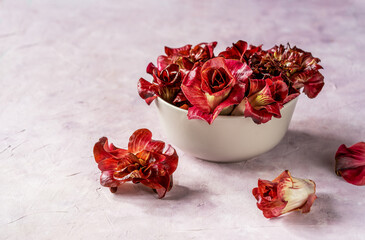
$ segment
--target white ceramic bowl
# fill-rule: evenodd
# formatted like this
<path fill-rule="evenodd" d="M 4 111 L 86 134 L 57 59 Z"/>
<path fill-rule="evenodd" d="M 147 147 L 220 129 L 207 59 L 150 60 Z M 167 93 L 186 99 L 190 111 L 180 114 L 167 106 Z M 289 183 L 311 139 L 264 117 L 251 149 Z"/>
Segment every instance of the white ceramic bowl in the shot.
<path fill-rule="evenodd" d="M 283 106 L 281 110 L 281 118 L 273 118 L 269 122 L 262 124 L 255 124 L 251 118 L 246 118 L 242 116 L 218 116 L 211 125 L 202 120 L 194 119 L 189 120 L 187 117 L 187 110 L 181 109 L 170 104 L 160 98 L 156 99 L 156 105 L 159 111 L 159 118 L 169 142 L 190 155 L 202 159 L 217 162 L 235 162 L 245 160 L 257 156 L 270 150 L 278 144 L 284 136 L 287 130 L 298 99 L 298 97 Z"/>

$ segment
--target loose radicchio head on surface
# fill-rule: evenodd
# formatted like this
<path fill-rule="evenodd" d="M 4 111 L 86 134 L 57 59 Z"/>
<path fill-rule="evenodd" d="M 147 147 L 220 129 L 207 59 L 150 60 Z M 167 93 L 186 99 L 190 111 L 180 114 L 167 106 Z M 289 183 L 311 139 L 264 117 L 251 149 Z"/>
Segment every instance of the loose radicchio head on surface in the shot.
<path fill-rule="evenodd" d="M 319 63 L 320 59 L 313 57 L 311 53 L 295 47 L 279 45 L 264 51 L 261 46 L 248 45 L 245 41 L 240 40 L 215 57 L 214 52 L 217 42 L 203 43 L 193 46 L 189 44 L 179 48 L 173 48 L 165 47 L 165 55 L 157 57 L 157 67 L 151 62 L 147 67 L 147 73 L 152 75 L 152 83 L 141 77 L 138 83 L 138 94 L 149 104 L 158 97 L 180 108 L 188 110 L 187 115 L 189 119 L 201 119 L 211 124 L 218 115 L 240 115 L 251 118 L 257 124 L 265 123 L 274 117 L 281 118 L 280 110 L 284 105 L 298 96 L 301 89 L 310 98 L 315 98 L 324 86 L 324 77 L 319 71 L 323 67 Z"/>
<path fill-rule="evenodd" d="M 152 140 L 152 133 L 147 129 L 139 129 L 133 133 L 129 140 L 128 149 L 117 148 L 113 144 L 109 144 L 107 137 L 103 137 L 94 145 L 94 157 L 99 169 L 102 171 L 100 178 L 100 182 L 102 186 L 109 187 L 112 192 L 116 191 L 118 186 L 126 182 L 141 183 L 157 192 L 159 198 L 163 198 L 167 192 L 173 187 L 172 173 L 176 170 L 178 163 L 178 156 L 174 148 L 168 145 L 164 152 L 165 143 L 161 141 Z"/>
<path fill-rule="evenodd" d="M 254 188 L 252 192 L 257 201 L 257 206 L 263 213 L 266 218 L 273 218 L 292 211 L 299 210 L 303 213 L 308 213 L 317 196 L 315 195 L 316 187 L 315 183 L 311 180 L 292 177 L 289 171 L 287 169 L 272 181 L 258 179 L 258 187 Z"/>

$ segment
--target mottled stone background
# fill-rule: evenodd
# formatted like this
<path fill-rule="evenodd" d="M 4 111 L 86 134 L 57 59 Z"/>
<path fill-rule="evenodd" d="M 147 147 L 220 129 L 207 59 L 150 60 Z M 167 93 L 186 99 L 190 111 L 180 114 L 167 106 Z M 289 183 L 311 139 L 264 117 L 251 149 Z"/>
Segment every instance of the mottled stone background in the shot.
<path fill-rule="evenodd" d="M 334 173 L 334 154 L 341 143 L 351 145 L 365 139 L 365 86 L 364 82 L 365 16 L 365 2 L 360 0 L 294 1 L 287 0 L 227 1 L 186 1 L 57 0 L 49 1 L 27 0 L 1 0 L 0 5 L 0 239 L 280 239 L 364 239 L 365 188 L 348 184 Z M 175 186 L 163 200 L 158 200 L 150 190 L 140 185 L 125 184 L 115 195 L 99 185 L 99 172 L 92 156 L 92 145 L 102 136 L 108 136 L 117 146 L 126 147 L 128 138 L 135 129 L 148 127 L 157 139 L 167 140 L 158 122 L 155 106 L 147 106 L 137 93 L 136 86 L 139 77 L 149 78 L 145 72 L 146 65 L 162 54 L 164 46 L 178 47 L 188 43 L 197 44 L 204 41 L 218 41 L 217 52 L 240 39 L 269 48 L 276 44 L 289 42 L 311 52 L 322 60 L 326 85 L 318 97 L 312 101 L 301 95 L 288 134 L 275 149 L 259 157 L 237 164 L 216 164 L 194 159 L 179 151 L 180 159 L 179 167 L 175 174 Z M 257 183 L 257 178 L 274 179 L 283 169 L 289 169 L 294 176 L 313 179 L 317 184 L 317 198 L 310 213 L 303 215 L 298 212 L 268 221 L 257 208 L 251 190 Z"/>

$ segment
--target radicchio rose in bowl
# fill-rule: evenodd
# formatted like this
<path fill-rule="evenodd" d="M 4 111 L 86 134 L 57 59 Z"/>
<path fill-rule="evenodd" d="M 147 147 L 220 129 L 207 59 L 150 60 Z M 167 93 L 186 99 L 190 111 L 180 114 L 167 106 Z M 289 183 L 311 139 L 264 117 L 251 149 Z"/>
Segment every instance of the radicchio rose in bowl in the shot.
<path fill-rule="evenodd" d="M 250 68 L 244 63 L 235 60 L 225 59 L 221 57 L 217 57 L 209 60 L 203 64 L 199 64 L 188 73 L 181 86 L 183 92 L 187 99 L 193 106 L 188 109 L 188 119 L 201 119 L 207 121 L 210 125 L 218 115 L 224 110 L 230 111 L 229 107 L 240 103 L 244 96 L 248 79 L 252 72 Z"/>
<path fill-rule="evenodd" d="M 241 40 L 215 56 L 214 52 L 217 42 L 201 43 L 195 46 L 189 44 L 178 48 L 165 47 L 165 55 L 157 57 L 157 67 L 151 63 L 147 66 L 147 72 L 153 76 L 151 82 L 141 78 L 138 84 L 138 93 L 149 105 L 154 99 L 159 110 L 160 120 L 170 141 L 183 150 L 197 157 L 214 161 L 237 161 L 246 159 L 256 156 L 269 150 L 279 143 L 287 130 L 301 89 L 310 98 L 316 97 L 323 87 L 324 79 L 319 71 L 322 67 L 317 63 L 321 61 L 310 53 L 295 47 L 279 45 L 263 51 L 262 46 L 249 45 Z"/>

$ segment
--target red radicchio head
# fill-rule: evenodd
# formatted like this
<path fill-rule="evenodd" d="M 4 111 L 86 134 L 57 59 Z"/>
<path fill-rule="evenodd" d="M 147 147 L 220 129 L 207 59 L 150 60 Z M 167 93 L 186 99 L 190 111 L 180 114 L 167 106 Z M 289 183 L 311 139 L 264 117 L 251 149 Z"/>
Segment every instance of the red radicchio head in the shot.
<path fill-rule="evenodd" d="M 190 65 L 190 62 L 184 62 L 184 59 L 188 58 L 190 54 L 190 52 L 192 45 L 189 44 L 179 48 L 173 48 L 165 47 L 165 50 L 166 56 L 162 55 L 158 57 L 157 61 L 157 65 L 159 70 L 166 68 L 168 65 L 172 64 L 176 64 L 180 67 L 183 68 L 187 68 L 191 69 L 192 65 Z"/>
<path fill-rule="evenodd" d="M 316 197 L 315 192 L 316 185 L 312 180 L 296 178 L 292 177 L 287 169 L 272 181 L 258 179 L 258 187 L 253 189 L 252 192 L 256 199 L 258 208 L 263 211 L 263 215 L 267 218 L 277 217 L 281 215 L 295 210 L 299 210 L 303 213 L 308 213 Z"/>
<path fill-rule="evenodd" d="M 94 154 L 95 160 L 98 164 L 98 167 L 102 172 L 100 179 L 101 186 L 110 187 L 112 192 L 116 191 L 118 186 L 126 182 L 131 181 L 134 183 L 141 183 L 155 190 L 158 194 L 159 198 L 163 198 L 167 192 L 171 189 L 173 184 L 172 179 L 172 173 L 176 170 L 178 162 L 178 156 L 174 148 L 169 145 L 164 153 L 165 142 L 152 140 L 152 133 L 147 129 L 139 129 L 133 133 L 129 140 L 128 150 L 117 148 L 113 144 L 109 144 L 106 137 L 101 138 L 94 146 Z"/>
<path fill-rule="evenodd" d="M 292 87 L 298 90 L 302 88 L 304 93 L 310 98 L 315 98 L 322 89 L 324 85 L 324 77 L 318 70 L 322 69 L 322 66 L 318 64 L 321 60 L 318 58 L 314 58 L 310 52 L 306 52 L 296 47 L 291 48 L 289 44 L 286 48 L 283 45 L 275 46 L 267 51 L 267 52 L 251 64 L 255 78 L 268 78 L 281 75 L 289 87 L 290 88 Z"/>
<path fill-rule="evenodd" d="M 250 45 L 249 48 L 247 42 L 240 40 L 235 43 L 233 43 L 232 47 L 227 47 L 227 49 L 217 55 L 228 59 L 233 59 L 238 60 L 242 62 L 246 62 L 250 67 L 252 60 L 252 58 L 256 59 L 258 55 L 259 56 L 263 54 L 262 51 L 262 46 L 256 46 Z"/>
<path fill-rule="evenodd" d="M 251 73 L 251 70 L 247 64 L 234 60 L 228 60 L 221 57 L 217 57 L 209 60 L 203 64 L 198 65 L 190 71 L 188 75 L 185 77 L 181 86 L 182 90 L 186 97 L 193 106 L 188 109 L 188 118 L 193 120 L 193 118 L 206 120 L 210 125 L 221 111 L 233 105 L 241 102 L 245 93 L 245 85 L 247 80 Z"/>
<path fill-rule="evenodd" d="M 268 122 L 273 116 L 277 118 L 281 117 L 280 111 L 286 98 L 288 94 L 288 88 L 287 86 L 280 77 L 275 77 L 271 79 L 260 80 L 254 79 L 249 80 L 249 89 L 248 94 L 239 105 L 236 106 L 231 115 L 243 115 L 246 117 L 251 117 L 255 123 L 259 124 Z"/>
<path fill-rule="evenodd" d="M 178 48 L 173 48 L 165 47 L 166 56 L 159 56 L 157 60 L 157 65 L 159 70 L 166 68 L 167 65 L 173 64 L 177 64 L 180 68 L 184 74 L 188 72 L 185 70 L 191 70 L 195 62 L 204 62 L 214 57 L 213 51 L 217 44 L 217 42 L 212 42 L 210 43 L 201 43 L 193 47 L 190 45 L 186 45 L 182 47 Z"/>
<path fill-rule="evenodd" d="M 147 67 L 146 71 L 153 76 L 153 82 L 151 83 L 140 77 L 137 88 L 140 96 L 145 100 L 147 104 L 150 104 L 155 98 L 160 97 L 168 102 L 172 103 L 175 99 L 177 95 L 180 90 L 180 86 L 182 81 L 182 77 L 178 65 L 174 64 L 169 65 L 161 71 L 151 63 Z"/>
<path fill-rule="evenodd" d="M 365 185 L 365 142 L 359 142 L 348 148 L 344 144 L 340 146 L 337 152 L 335 157 L 336 161 L 336 166 L 335 168 L 337 176 L 341 176 L 348 182 L 355 185 Z"/>

